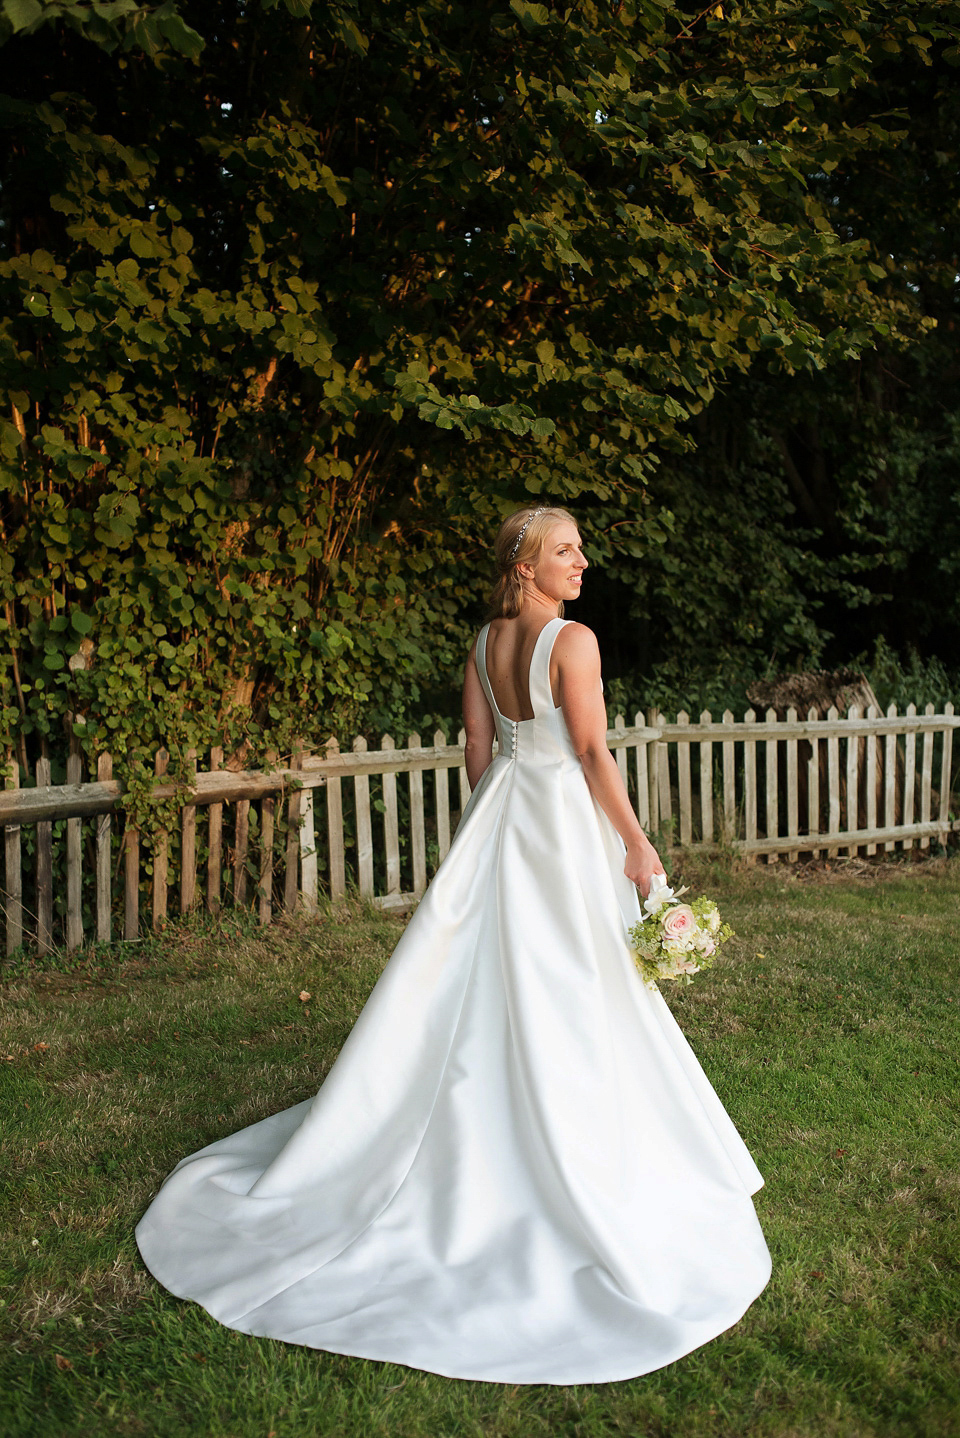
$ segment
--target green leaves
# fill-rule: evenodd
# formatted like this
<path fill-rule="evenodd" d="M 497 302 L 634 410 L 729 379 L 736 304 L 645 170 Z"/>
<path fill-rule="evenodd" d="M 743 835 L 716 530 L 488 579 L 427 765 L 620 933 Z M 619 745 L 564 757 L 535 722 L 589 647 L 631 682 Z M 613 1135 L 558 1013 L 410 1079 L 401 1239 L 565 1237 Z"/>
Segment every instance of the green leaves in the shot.
<path fill-rule="evenodd" d="M 38 0 L 3 0 L 2 7 L 3 16 L 11 25 L 15 33 L 35 25 L 43 16 L 43 7 Z"/>
<path fill-rule="evenodd" d="M 151 8 L 134 0 L 41 0 L 2 0 L 0 11 L 14 33 L 35 31 L 42 25 L 52 25 L 61 22 L 110 53 L 121 46 L 126 50 L 138 48 L 155 57 L 167 42 L 178 54 L 194 59 L 201 53 L 204 43 L 200 35 L 186 24 L 172 0 Z"/>
<path fill-rule="evenodd" d="M 167 4 L 158 7 L 154 17 L 157 29 L 174 50 L 191 59 L 198 58 L 204 47 L 204 41 L 199 33 L 186 24 L 174 5 Z"/>
<path fill-rule="evenodd" d="M 711 18 L 695 7 L 584 5 L 564 13 L 522 0 L 477 10 L 440 0 L 409 6 L 223 3 L 204 46 L 173 5 L 51 3 L 38 15 L 23 1 L 1 12 L 20 37 L 0 124 L 16 132 L 0 202 L 9 248 L 0 252 L 0 372 L 22 419 L 1 429 L 6 576 L 20 668 L 43 677 L 50 705 L 31 723 L 53 725 L 56 710 L 100 716 L 116 735 L 253 729 L 314 715 L 318 730 L 413 701 L 411 683 L 442 685 L 432 654 L 458 655 L 479 612 L 479 549 L 511 506 L 536 494 L 575 506 L 609 571 L 654 549 L 676 564 L 665 519 L 636 536 L 645 488 L 694 443 L 692 421 L 742 377 L 807 374 L 865 350 L 879 334 L 897 343 L 922 331 L 912 295 L 871 235 L 836 214 L 852 170 L 894 154 L 907 121 L 859 95 L 879 68 L 925 60 L 908 35 L 932 33 L 933 19 L 909 18 L 890 0 L 869 16 L 851 0 L 797 10 L 772 3 Z M 92 627 L 66 631 L 96 644 L 96 662 L 81 672 L 45 666 L 45 621 L 51 607 Z M 34 44 L 32 26 L 57 24 L 57 46 Z"/>
<path fill-rule="evenodd" d="M 547 25 L 550 19 L 549 11 L 546 5 L 535 3 L 530 3 L 530 0 L 510 0 L 510 8 L 520 21 L 523 28 L 529 31 L 535 31 Z"/>

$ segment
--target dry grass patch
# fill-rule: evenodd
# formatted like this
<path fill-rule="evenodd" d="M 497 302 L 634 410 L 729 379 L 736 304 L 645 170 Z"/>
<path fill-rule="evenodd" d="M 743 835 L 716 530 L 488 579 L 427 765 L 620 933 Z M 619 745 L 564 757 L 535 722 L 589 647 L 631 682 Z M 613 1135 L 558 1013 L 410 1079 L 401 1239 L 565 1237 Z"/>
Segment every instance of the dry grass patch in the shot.
<path fill-rule="evenodd" d="M 24 1332 L 36 1331 L 69 1315 L 78 1328 L 91 1327 L 91 1315 L 100 1314 L 100 1326 L 113 1325 L 117 1317 L 138 1307 L 153 1287 L 153 1281 L 139 1263 L 119 1257 L 106 1269 L 84 1268 L 68 1287 L 40 1288 L 26 1285 L 17 1298 L 18 1317 Z"/>

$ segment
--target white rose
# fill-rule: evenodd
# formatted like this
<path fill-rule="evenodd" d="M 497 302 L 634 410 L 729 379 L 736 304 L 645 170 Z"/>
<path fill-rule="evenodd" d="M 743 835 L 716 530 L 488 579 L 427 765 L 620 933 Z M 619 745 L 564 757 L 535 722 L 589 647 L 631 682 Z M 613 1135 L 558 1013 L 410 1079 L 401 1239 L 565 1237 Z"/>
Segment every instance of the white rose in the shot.
<path fill-rule="evenodd" d="M 674 891 L 667 883 L 665 874 L 653 874 L 648 894 L 643 904 L 646 913 L 652 915 L 658 913 L 660 909 L 674 897 Z"/>

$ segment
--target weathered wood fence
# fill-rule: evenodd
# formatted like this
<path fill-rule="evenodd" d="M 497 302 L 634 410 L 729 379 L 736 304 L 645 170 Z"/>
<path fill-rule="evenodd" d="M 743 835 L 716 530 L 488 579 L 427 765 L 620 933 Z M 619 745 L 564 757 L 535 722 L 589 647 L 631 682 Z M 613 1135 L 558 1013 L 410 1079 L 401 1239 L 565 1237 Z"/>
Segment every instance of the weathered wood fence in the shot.
<path fill-rule="evenodd" d="M 181 915 L 203 902 L 211 914 L 226 904 L 255 910 L 266 925 L 276 909 L 316 911 L 321 894 L 337 900 L 351 888 L 383 908 L 406 908 L 424 892 L 429 875 L 445 855 L 469 791 L 463 760 L 463 735 L 452 745 L 437 731 L 430 746 L 413 733 L 402 749 L 387 735 L 375 751 L 360 737 L 346 753 L 331 740 L 321 755 L 300 750 L 284 765 L 252 772 L 224 768 L 222 750 L 212 750 L 205 770 L 189 755 L 190 782 L 169 781 L 167 753 L 156 755 L 154 799 L 176 801 L 179 819 L 176 829 L 143 836 L 118 814 L 123 796 L 108 754 L 100 756 L 95 777 L 85 778 L 79 754 L 69 757 L 65 784 L 51 785 L 49 761 L 39 760 L 31 787 L 9 761 L 0 801 L 5 866 L 2 904 L 7 954 L 26 944 L 40 951 L 140 936 L 145 900 L 154 929 L 167 921 L 173 889 Z M 630 727 L 619 714 L 607 737 L 644 828 L 682 846 L 724 845 L 746 856 L 850 855 L 942 843 L 960 824 L 951 814 L 953 732 L 960 722 L 949 703 L 943 713 L 907 711 L 828 713 L 827 718 L 746 714 L 740 722 L 727 710 L 718 722 L 706 711 L 694 722 L 683 712 L 667 724 L 656 711 L 638 713 Z"/>

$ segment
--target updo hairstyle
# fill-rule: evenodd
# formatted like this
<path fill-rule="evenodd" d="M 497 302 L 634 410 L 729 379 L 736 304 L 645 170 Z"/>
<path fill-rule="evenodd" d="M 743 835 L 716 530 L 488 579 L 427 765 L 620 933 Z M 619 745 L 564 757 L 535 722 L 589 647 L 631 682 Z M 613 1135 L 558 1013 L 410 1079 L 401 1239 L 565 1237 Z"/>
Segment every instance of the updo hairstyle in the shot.
<path fill-rule="evenodd" d="M 522 581 L 517 568 L 522 563 L 537 563 L 550 530 L 559 522 L 566 521 L 576 526 L 577 522 L 569 512 L 558 507 L 520 509 L 509 516 L 503 523 L 494 542 L 494 552 L 497 570 L 497 576 L 491 596 L 487 619 L 518 617 L 523 601 Z M 515 554 L 513 550 L 522 529 L 523 535 Z M 558 604 L 558 615 L 563 616 L 563 601 Z"/>

